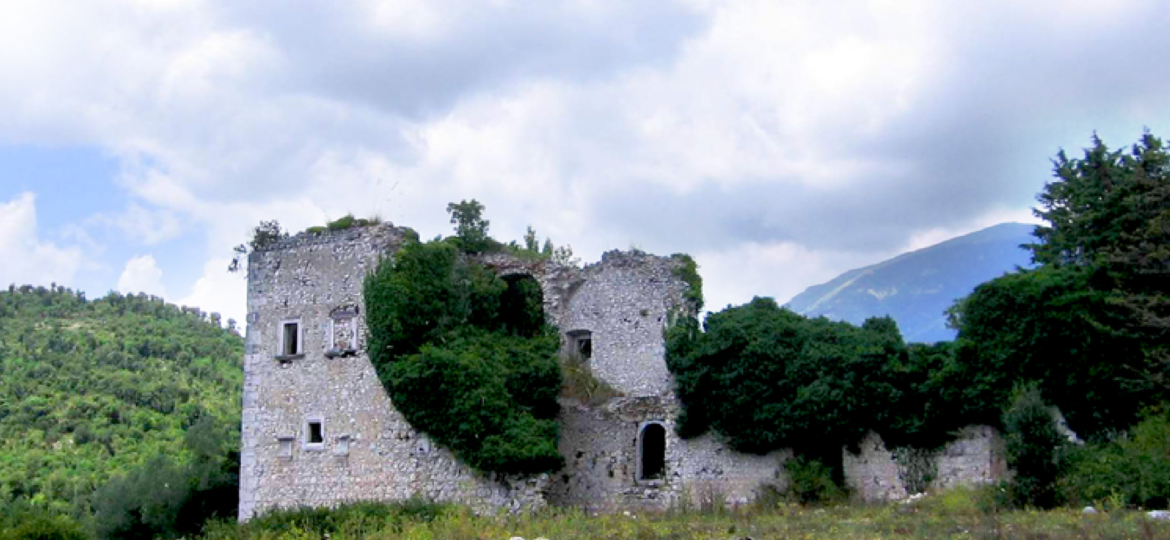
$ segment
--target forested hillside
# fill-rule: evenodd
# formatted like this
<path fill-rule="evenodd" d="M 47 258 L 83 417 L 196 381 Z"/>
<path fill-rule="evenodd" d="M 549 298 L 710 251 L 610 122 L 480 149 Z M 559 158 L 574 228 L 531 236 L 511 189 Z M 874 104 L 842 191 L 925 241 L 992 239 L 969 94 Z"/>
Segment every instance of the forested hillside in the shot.
<path fill-rule="evenodd" d="M 125 475 L 156 456 L 169 456 L 181 463 L 192 459 L 185 431 L 202 419 L 219 441 L 234 443 L 240 411 L 239 399 L 242 382 L 242 339 L 235 331 L 221 328 L 219 316 L 165 303 L 157 297 L 112 294 L 91 302 L 80 293 L 55 285 L 51 288 L 13 287 L 0 291 L 0 507 L 18 501 L 84 518 L 91 510 L 93 493 L 115 475 Z"/>

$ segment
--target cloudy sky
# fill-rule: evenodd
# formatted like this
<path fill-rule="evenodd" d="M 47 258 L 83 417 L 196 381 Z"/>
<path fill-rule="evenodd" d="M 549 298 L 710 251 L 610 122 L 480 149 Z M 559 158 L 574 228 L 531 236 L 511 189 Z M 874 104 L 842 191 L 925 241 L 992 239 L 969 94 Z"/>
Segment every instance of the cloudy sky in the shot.
<path fill-rule="evenodd" d="M 846 270 L 998 222 L 1027 220 L 1059 147 L 1080 152 L 1095 129 L 1112 147 L 1135 142 L 1145 126 L 1165 138 L 1170 132 L 1170 3 L 1163 1 L 1034 0 L 1030 2 L 609 0 L 415 0 L 330 2 L 257 0 L 3 0 L 0 4 L 0 283 L 65 284 L 97 297 L 112 289 L 147 292 L 241 320 L 245 309 L 243 277 L 225 272 L 231 251 L 260 219 L 275 219 L 295 231 L 353 212 L 413 227 L 426 237 L 449 233 L 445 203 L 474 197 L 485 204 L 494 237 L 518 240 L 528 224 L 591 261 L 607 249 L 635 247 L 657 253 L 689 252 L 699 260 L 711 309 L 766 294 L 783 301 Z"/>

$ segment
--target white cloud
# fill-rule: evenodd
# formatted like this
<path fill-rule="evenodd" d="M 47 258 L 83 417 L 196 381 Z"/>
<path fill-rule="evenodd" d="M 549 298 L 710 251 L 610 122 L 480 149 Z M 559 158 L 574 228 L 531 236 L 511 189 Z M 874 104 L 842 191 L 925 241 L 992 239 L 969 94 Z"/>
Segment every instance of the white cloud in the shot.
<path fill-rule="evenodd" d="M 486 204 L 494 235 L 516 239 L 529 224 L 590 260 L 609 248 L 636 244 L 656 252 L 693 251 L 705 259 L 712 298 L 746 300 L 748 284 L 781 299 L 858 262 L 874 262 L 902 247 L 917 247 L 977 228 L 999 208 L 1022 208 L 1043 185 L 1055 147 L 1084 143 L 1092 129 L 1133 130 L 1170 116 L 1164 97 L 1170 73 L 1141 55 L 1116 55 L 1117 50 L 1166 50 L 1170 37 L 1157 25 L 1169 15 L 1166 5 L 1134 1 L 1106 8 L 1091 2 L 980 3 L 977 7 L 920 0 L 835 2 L 750 0 L 483 2 L 453 0 L 346 3 L 202 0 L 19 0 L 0 3 L 0 142 L 94 145 L 121 159 L 122 184 L 137 201 L 105 221 L 147 245 L 163 244 L 186 231 L 205 231 L 206 258 L 221 258 L 261 219 L 275 219 L 294 231 L 347 213 L 376 214 L 429 236 L 447 231 L 445 203 L 475 197 Z M 193 286 L 192 302 L 232 306 L 243 301 L 216 297 L 222 274 L 218 266 Z"/>
<path fill-rule="evenodd" d="M 50 285 L 53 281 L 60 285 L 69 285 L 77 271 L 84 264 L 81 250 L 76 247 L 60 247 L 39 238 L 34 194 L 26 192 L 11 201 L 0 204 L 0 279 L 0 283 L 23 285 Z"/>
<path fill-rule="evenodd" d="M 163 209 L 147 209 L 136 203 L 131 202 L 122 212 L 113 215 L 99 214 L 90 218 L 89 222 L 117 229 L 129 238 L 149 246 L 156 245 L 179 236 L 183 231 L 182 221 L 175 212 Z"/>
<path fill-rule="evenodd" d="M 144 293 L 160 297 L 166 297 L 165 289 L 161 281 L 163 273 L 157 264 L 155 258 L 151 255 L 144 255 L 131 258 L 127 263 L 118 280 L 117 290 L 125 294 Z"/>
<path fill-rule="evenodd" d="M 903 252 L 915 251 L 927 247 L 995 225 L 1008 222 L 1031 224 L 1043 224 L 1042 220 L 1036 217 L 1030 208 L 1015 209 L 995 208 L 975 218 L 951 227 L 937 227 L 914 232 L 904 247 Z"/>
<path fill-rule="evenodd" d="M 234 319 L 240 329 L 246 325 L 246 281 L 242 275 L 228 272 L 229 258 L 214 258 L 205 264 L 203 276 L 196 281 L 190 295 L 179 300 L 177 304 L 201 308 L 204 312 L 221 314 L 225 324 L 228 319 Z"/>

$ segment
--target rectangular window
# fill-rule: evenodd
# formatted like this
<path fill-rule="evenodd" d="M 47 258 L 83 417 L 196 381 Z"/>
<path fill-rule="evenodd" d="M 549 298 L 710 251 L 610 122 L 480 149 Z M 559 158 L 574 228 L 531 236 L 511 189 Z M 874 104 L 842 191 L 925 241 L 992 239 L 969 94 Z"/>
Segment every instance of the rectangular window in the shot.
<path fill-rule="evenodd" d="M 285 356 L 291 356 L 301 354 L 300 326 L 299 321 L 287 321 L 282 324 L 282 349 L 281 354 Z"/>
<path fill-rule="evenodd" d="M 308 444 L 320 444 L 324 442 L 323 429 L 323 424 L 319 421 L 310 421 L 308 424 Z"/>

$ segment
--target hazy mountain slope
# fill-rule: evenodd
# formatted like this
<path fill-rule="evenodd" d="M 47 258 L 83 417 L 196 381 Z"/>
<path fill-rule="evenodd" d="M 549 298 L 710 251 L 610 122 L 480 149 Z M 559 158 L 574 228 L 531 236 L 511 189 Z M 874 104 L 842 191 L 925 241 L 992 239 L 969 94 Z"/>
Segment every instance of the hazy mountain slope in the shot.
<path fill-rule="evenodd" d="M 153 297 L 112 294 L 93 302 L 68 289 L 54 286 L 50 289 L 25 287 L 0 288 L 0 505 L 13 498 L 26 498 L 39 505 L 86 510 L 91 492 L 115 474 L 125 473 L 158 454 L 186 460 L 185 430 L 201 417 L 211 415 L 225 430 L 238 428 L 242 379 L 243 338 L 219 326 L 218 318 L 190 308 L 180 308 Z"/>
<path fill-rule="evenodd" d="M 1033 224 L 1005 223 L 950 240 L 867 267 L 849 271 L 826 283 L 808 288 L 789 302 L 786 306 L 803 315 L 818 316 L 860 324 L 868 317 L 890 315 L 896 320 L 906 340 L 927 342 L 954 339 L 954 332 L 946 328 L 944 311 L 957 299 L 969 294 L 976 285 L 1022 266 L 1030 266 L 1030 253 L 1018 246 L 1032 241 Z"/>

